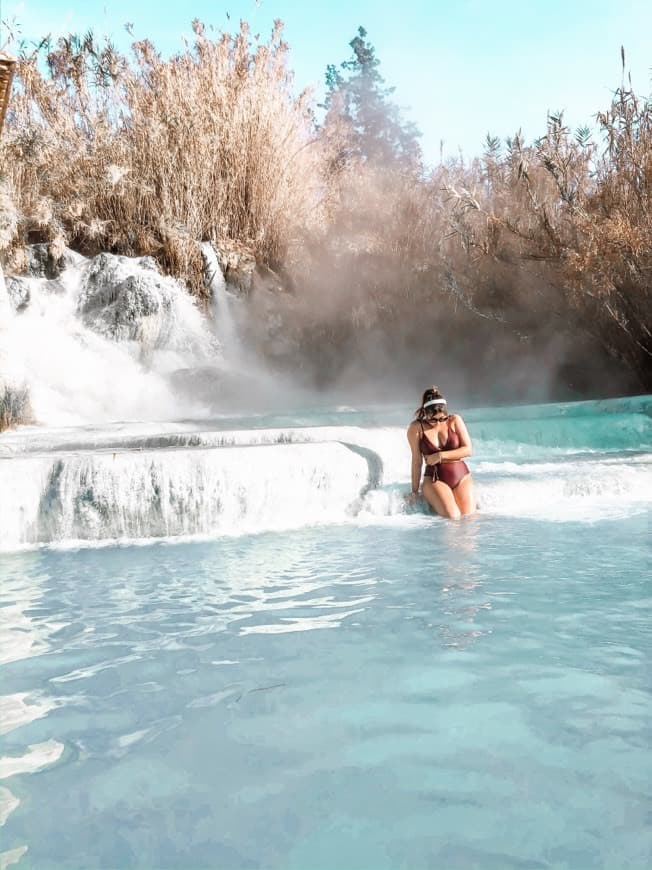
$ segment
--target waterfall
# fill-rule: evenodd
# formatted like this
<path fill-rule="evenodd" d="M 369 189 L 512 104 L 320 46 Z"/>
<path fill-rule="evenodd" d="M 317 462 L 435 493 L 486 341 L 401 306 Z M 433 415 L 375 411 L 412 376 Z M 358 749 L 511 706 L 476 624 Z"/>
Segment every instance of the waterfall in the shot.
<path fill-rule="evenodd" d="M 203 242 L 201 248 L 205 266 L 206 286 L 210 291 L 212 312 L 216 335 L 224 354 L 223 390 L 221 394 L 222 408 L 226 405 L 236 409 L 254 408 L 260 411 L 293 406 L 305 406 L 314 403 L 312 391 L 301 386 L 296 371 L 293 376 L 272 371 L 255 345 L 266 340 L 265 332 L 269 325 L 265 321 L 264 290 L 250 298 L 232 290 L 225 279 L 215 248 L 210 242 Z M 245 339 L 245 325 L 253 319 L 257 322 L 256 339 Z"/>
<path fill-rule="evenodd" d="M 14 324 L 13 308 L 10 301 L 1 265 L 0 266 L 0 430 L 5 426 L 29 422 L 32 418 L 28 380 L 24 371 L 20 355 L 13 346 L 12 335 Z"/>
<path fill-rule="evenodd" d="M 0 463 L 0 550 L 40 543 L 162 538 L 184 536 L 245 533 L 284 529 L 345 520 L 369 480 L 369 466 L 365 458 L 340 443 L 325 443 L 206 449 L 80 453 L 55 456 L 27 456 Z"/>
<path fill-rule="evenodd" d="M 235 300 L 233 296 L 227 289 L 226 281 L 214 247 L 211 242 L 202 242 L 201 251 L 205 263 L 206 286 L 210 293 L 217 336 L 222 346 L 228 349 L 228 356 L 230 360 L 238 360 L 242 355 L 242 348 L 236 323 L 234 309 Z"/>
<path fill-rule="evenodd" d="M 403 497 L 409 486 L 409 456 L 404 427 L 318 426 L 263 428 L 208 428 L 189 423 L 34 431 L 30 427 L 3 434 L 0 440 L 0 551 L 45 544 L 76 546 L 80 541 L 92 543 L 247 534 L 331 523 L 429 522 L 433 519 L 423 504 L 407 512 Z M 550 522 L 618 518 L 646 508 L 652 486 L 650 454 L 629 450 L 625 441 L 611 452 L 594 450 L 605 415 L 602 411 L 593 415 L 594 435 L 582 447 L 548 448 L 544 455 L 540 444 L 498 440 L 490 427 L 504 428 L 503 420 L 477 424 L 490 437 L 477 439 L 470 464 L 476 483 L 482 516 L 531 517 Z M 642 401 L 631 400 L 628 425 L 644 432 L 640 443 L 651 444 L 652 424 Z M 545 440 L 551 421 L 549 412 L 539 420 L 540 442 Z M 566 419 L 566 433 L 573 432 L 576 421 Z"/>
<path fill-rule="evenodd" d="M 241 336 L 239 314 L 248 301 L 229 293 L 212 246 L 203 246 L 214 316 L 205 317 L 180 283 L 160 273 L 151 259 L 100 255 L 91 260 L 68 252 L 66 269 L 55 278 L 38 275 L 0 280 L 0 397 L 30 395 L 36 425 L 20 427 L 0 434 L 0 551 L 46 544 L 162 539 L 252 533 L 327 523 L 431 520 L 425 505 L 407 512 L 402 497 L 409 483 L 410 459 L 405 434 L 410 409 L 387 409 L 381 413 L 347 408 L 315 409 L 314 396 L 268 370 Z M 639 510 L 652 486 L 652 470 L 646 450 L 652 443 L 649 397 L 619 401 L 507 409 L 480 409 L 464 414 L 474 441 L 473 472 L 483 513 L 499 516 L 535 516 L 552 522 L 569 518 L 587 520 Z M 291 405 L 305 410 L 289 414 Z"/>
<path fill-rule="evenodd" d="M 8 295 L 2 266 L 0 263 L 0 329 L 7 328 L 12 314 L 12 307 Z"/>
<path fill-rule="evenodd" d="M 14 298 L 20 296 L 21 310 L 14 314 L 6 286 L 0 292 L 0 302 L 9 315 L 0 339 L 4 356 L 1 373 L 17 364 L 29 387 L 34 417 L 43 425 L 76 425 L 115 420 L 160 420 L 206 414 L 206 401 L 188 391 L 176 380 L 178 372 L 221 360 L 220 346 L 189 293 L 176 281 L 160 274 L 151 260 L 102 255 L 90 260 L 70 253 L 67 268 L 55 279 L 31 276 L 11 279 Z"/>

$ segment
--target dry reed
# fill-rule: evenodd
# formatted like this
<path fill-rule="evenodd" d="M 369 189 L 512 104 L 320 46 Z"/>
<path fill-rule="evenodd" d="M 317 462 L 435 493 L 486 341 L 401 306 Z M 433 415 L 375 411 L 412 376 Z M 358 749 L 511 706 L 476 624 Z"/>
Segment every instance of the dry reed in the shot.
<path fill-rule="evenodd" d="M 232 239 L 249 249 L 259 261 L 273 265 L 282 262 L 295 227 L 318 221 L 320 198 L 317 145 L 313 140 L 309 94 L 294 97 L 280 22 L 266 44 L 255 44 L 245 23 L 235 35 L 223 34 L 216 40 L 208 39 L 203 24 L 194 21 L 194 45 L 165 61 L 148 41 L 133 44 L 131 60 L 118 53 L 108 42 L 99 47 L 90 35 L 62 40 L 46 54 L 47 73 L 43 73 L 40 53 L 22 58 L 18 68 L 18 87 L 11 105 L 8 133 L 1 152 L 5 192 L 19 204 L 20 221 L 11 246 L 16 257 L 25 242 L 61 240 L 79 250 L 154 255 L 166 270 L 185 279 L 196 292 L 201 291 L 203 271 L 197 241 Z"/>
<path fill-rule="evenodd" d="M 468 302 L 485 311 L 508 312 L 523 324 L 528 315 L 554 315 L 593 335 L 606 352 L 636 374 L 644 390 L 652 386 L 652 102 L 639 97 L 623 84 L 615 93 L 610 107 L 596 116 L 601 134 L 595 142 L 585 129 L 572 133 L 559 116 L 549 116 L 546 135 L 528 147 L 517 134 L 502 151 L 499 141 L 488 138 L 484 159 L 449 174 L 447 183 L 453 244 L 464 251 L 465 266 L 457 271 Z"/>
<path fill-rule="evenodd" d="M 167 61 L 146 41 L 135 43 L 128 58 L 106 43 L 98 46 L 90 34 L 64 40 L 20 60 L 4 138 L 0 142 L 0 193 L 6 206 L 0 232 L 0 253 L 17 270 L 31 241 L 44 241 L 90 253 L 102 250 L 155 256 L 165 270 L 187 281 L 193 292 L 202 293 L 203 267 L 197 243 L 206 239 L 244 247 L 262 264 L 291 271 L 301 292 L 293 304 L 296 330 L 328 345 L 355 341 L 361 329 L 429 329 L 448 317 L 473 336 L 474 324 L 491 322 L 520 339 L 549 323 L 591 334 L 602 350 L 635 375 L 643 389 L 652 388 L 651 300 L 652 262 L 652 102 L 638 98 L 624 79 L 607 110 L 596 116 L 601 134 L 593 140 L 586 131 L 571 132 L 560 117 L 550 116 L 544 137 L 528 146 L 518 134 L 504 143 L 489 138 L 483 159 L 443 164 L 424 174 L 420 168 L 344 159 L 350 134 L 334 99 L 324 126 L 316 129 L 309 93 L 295 94 L 280 22 L 265 45 L 252 40 L 246 23 L 235 33 L 209 38 L 203 25 L 195 21 L 193 43 Z"/>

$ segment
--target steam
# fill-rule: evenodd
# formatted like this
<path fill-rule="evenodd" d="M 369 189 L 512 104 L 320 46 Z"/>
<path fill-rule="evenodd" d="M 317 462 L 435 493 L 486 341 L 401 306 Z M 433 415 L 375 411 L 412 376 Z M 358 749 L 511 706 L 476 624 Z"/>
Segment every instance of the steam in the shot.
<path fill-rule="evenodd" d="M 300 251 L 293 273 L 296 294 L 265 300 L 262 293 L 252 299 L 252 322 L 259 305 L 268 304 L 267 324 L 276 318 L 283 327 L 270 329 L 278 351 L 267 355 L 273 363 L 294 371 L 300 360 L 303 374 L 321 390 L 354 401 L 415 403 L 426 385 L 438 382 L 458 407 L 493 402 L 505 404 L 577 399 L 637 392 L 636 376 L 610 357 L 574 309 L 552 310 L 548 281 L 534 266 L 473 258 L 451 234 L 441 193 L 449 170 L 439 167 L 428 180 L 408 178 L 393 166 L 364 164 L 340 175 L 328 227 Z M 267 351 L 270 328 L 259 325 L 253 341 Z"/>
<path fill-rule="evenodd" d="M 211 305 L 203 313 L 181 283 L 160 274 L 151 260 L 100 255 L 92 260 L 67 251 L 68 266 L 58 278 L 10 278 L 9 289 L 0 284 L 0 367 L 4 381 L 28 385 L 34 421 L 56 427 L 120 421 L 165 421 L 207 418 L 232 413 L 264 414 L 274 411 L 343 404 L 386 405 L 398 403 L 414 408 L 425 385 L 437 381 L 449 396 L 452 410 L 490 402 L 542 401 L 559 394 L 558 373 L 575 360 L 590 358 L 590 347 L 539 324 L 530 335 L 518 334 L 501 320 L 470 317 L 440 285 L 445 276 L 433 269 L 409 274 L 404 261 L 380 242 L 385 224 L 380 210 L 372 223 L 352 223 L 314 248 L 311 260 L 297 276 L 298 294 L 272 292 L 258 286 L 248 297 L 234 293 L 226 283 L 213 246 L 202 246 Z M 586 367 L 577 369 L 584 394 L 598 379 Z M 431 281 L 430 302 L 424 303 L 424 284 Z"/>

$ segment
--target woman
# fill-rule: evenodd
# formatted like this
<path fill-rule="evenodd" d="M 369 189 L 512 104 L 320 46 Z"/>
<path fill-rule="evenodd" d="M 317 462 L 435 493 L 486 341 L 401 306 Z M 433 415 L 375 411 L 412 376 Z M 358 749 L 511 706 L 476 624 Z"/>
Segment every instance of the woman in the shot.
<path fill-rule="evenodd" d="M 416 412 L 416 419 L 408 426 L 407 435 L 412 454 L 411 473 L 412 490 L 407 499 L 409 504 L 413 504 L 418 495 L 423 460 L 426 464 L 422 492 L 428 503 L 440 516 L 456 519 L 463 515 L 468 515 L 476 512 L 476 501 L 473 481 L 467 465 L 463 460 L 472 454 L 472 443 L 465 424 L 459 415 L 447 413 L 446 400 L 434 385 L 424 392 L 420 408 Z"/>

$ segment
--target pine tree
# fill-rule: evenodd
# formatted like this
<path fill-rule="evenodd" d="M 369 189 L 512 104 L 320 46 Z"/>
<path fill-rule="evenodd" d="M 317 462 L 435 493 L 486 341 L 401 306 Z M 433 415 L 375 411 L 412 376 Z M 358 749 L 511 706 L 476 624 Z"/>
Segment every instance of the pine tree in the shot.
<path fill-rule="evenodd" d="M 338 66 L 328 65 L 326 73 L 327 92 L 322 106 L 327 112 L 325 125 L 343 121 L 347 127 L 347 146 L 339 157 L 343 163 L 355 158 L 384 164 L 401 163 L 415 164 L 420 160 L 419 131 L 414 123 L 402 119 L 400 108 L 391 99 L 395 87 L 385 87 L 385 81 L 379 72 L 380 62 L 371 43 L 366 40 L 367 32 L 363 27 L 359 27 L 357 36 L 349 43 L 353 53 L 351 58 Z"/>

